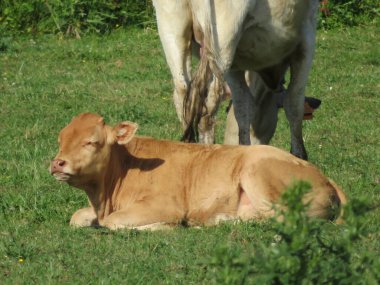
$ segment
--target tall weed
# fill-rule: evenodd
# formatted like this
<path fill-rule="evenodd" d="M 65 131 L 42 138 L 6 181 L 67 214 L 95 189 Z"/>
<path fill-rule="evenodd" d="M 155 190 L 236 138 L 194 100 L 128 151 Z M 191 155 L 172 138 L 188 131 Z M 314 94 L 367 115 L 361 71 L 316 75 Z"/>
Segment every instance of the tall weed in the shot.
<path fill-rule="evenodd" d="M 380 6 L 378 0 L 325 0 L 321 2 L 321 11 L 319 19 L 319 25 L 321 28 L 328 29 L 340 27 L 354 26 L 362 24 L 368 24 L 372 22 L 378 21 L 378 17 L 380 16 Z"/>
<path fill-rule="evenodd" d="M 94 33 L 105 33 L 123 26 L 132 25 L 142 27 L 155 27 L 154 8 L 153 10 L 152 0 L 91 0 L 68 0 L 64 1 L 56 0 L 30 0 L 26 1 L 16 0 L 2 0 L 0 3 L 0 36 L 6 34 L 16 34 L 20 33 L 33 34 L 44 33 L 73 35 L 77 37 L 90 32 Z M 326 29 L 338 27 L 358 25 L 376 21 L 380 13 L 380 7 L 377 0 L 322 0 L 323 5 L 319 19 L 319 27 Z"/>
<path fill-rule="evenodd" d="M 121 26 L 133 25 L 138 26 L 148 26 L 154 24 L 153 11 L 151 0 L 128 0 L 124 1 L 114 0 L 95 0 L 91 1 L 85 0 L 69 0 L 65 1 L 55 0 L 36 0 L 22 1 L 2 0 L 0 6 L 0 31 L 14 33 L 58 33 L 74 35 L 78 37 L 82 34 L 90 32 L 103 33 L 108 32 Z"/>

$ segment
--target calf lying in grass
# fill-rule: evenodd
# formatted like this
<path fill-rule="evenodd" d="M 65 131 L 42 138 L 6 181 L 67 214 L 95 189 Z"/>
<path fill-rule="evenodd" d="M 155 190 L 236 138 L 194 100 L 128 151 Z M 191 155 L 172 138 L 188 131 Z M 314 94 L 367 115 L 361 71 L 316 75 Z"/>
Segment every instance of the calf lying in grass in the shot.
<path fill-rule="evenodd" d="M 188 144 L 135 136 L 137 125 L 131 122 L 123 122 L 113 127 L 106 125 L 101 117 L 95 114 L 85 113 L 73 118 L 70 124 L 61 131 L 59 137 L 59 152 L 51 163 L 50 172 L 58 180 L 84 190 L 88 195 L 90 207 L 78 210 L 71 218 L 70 224 L 76 226 L 87 226 L 98 225 L 113 229 L 125 228 L 156 229 L 177 224 L 198 225 L 202 224 L 206 225 L 215 224 L 219 221 L 238 219 L 244 220 L 257 219 L 273 216 L 273 204 L 294 180 L 305 180 L 311 182 L 312 190 L 304 198 L 304 203 L 310 203 L 307 215 L 334 220 L 336 211 L 345 201 L 345 196 L 341 190 L 310 163 L 297 158 L 286 152 L 270 146 L 233 146 Z"/>

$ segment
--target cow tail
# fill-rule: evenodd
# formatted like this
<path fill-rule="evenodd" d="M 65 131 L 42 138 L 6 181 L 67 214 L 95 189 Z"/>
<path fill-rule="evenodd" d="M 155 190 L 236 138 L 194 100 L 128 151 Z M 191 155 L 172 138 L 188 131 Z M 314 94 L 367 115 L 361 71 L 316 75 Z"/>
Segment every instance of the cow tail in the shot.
<path fill-rule="evenodd" d="M 182 140 L 188 142 L 196 142 L 198 139 L 198 125 L 201 119 L 207 96 L 208 90 L 208 83 L 210 79 L 210 72 L 209 63 L 206 56 L 202 55 L 200 59 L 196 72 L 190 84 L 190 87 L 185 97 L 183 107 L 184 105 L 184 121 L 186 125 L 185 131 Z"/>
<path fill-rule="evenodd" d="M 203 49 L 197 69 L 190 84 L 190 87 L 185 97 L 183 107 L 184 121 L 186 125 L 185 131 L 182 140 L 188 142 L 194 142 L 198 140 L 198 126 L 202 116 L 206 115 L 208 112 L 206 104 L 209 88 L 211 81 L 214 80 L 214 92 L 220 96 L 224 96 L 225 92 L 225 87 L 223 73 L 216 59 L 218 54 L 215 50 L 216 45 L 213 43 L 214 39 L 213 34 L 214 32 L 212 23 L 213 19 L 211 11 L 211 5 L 209 4 L 205 10 L 205 24 L 203 34 Z"/>

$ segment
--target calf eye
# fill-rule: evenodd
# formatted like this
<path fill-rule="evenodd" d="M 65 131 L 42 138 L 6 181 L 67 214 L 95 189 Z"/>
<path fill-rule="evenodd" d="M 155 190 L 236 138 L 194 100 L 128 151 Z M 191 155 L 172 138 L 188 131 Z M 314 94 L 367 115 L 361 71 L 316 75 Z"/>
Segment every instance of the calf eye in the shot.
<path fill-rule="evenodd" d="M 83 146 L 86 147 L 96 147 L 98 143 L 99 142 L 93 141 L 88 141 L 84 142 Z"/>

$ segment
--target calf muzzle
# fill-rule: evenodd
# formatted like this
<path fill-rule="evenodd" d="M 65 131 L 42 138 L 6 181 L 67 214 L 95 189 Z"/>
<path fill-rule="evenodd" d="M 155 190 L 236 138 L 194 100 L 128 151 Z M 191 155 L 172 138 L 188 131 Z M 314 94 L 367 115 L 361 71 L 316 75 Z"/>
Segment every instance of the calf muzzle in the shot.
<path fill-rule="evenodd" d="M 50 173 L 52 174 L 60 172 L 64 172 L 63 169 L 66 163 L 66 161 L 59 159 L 53 159 L 50 166 Z"/>

